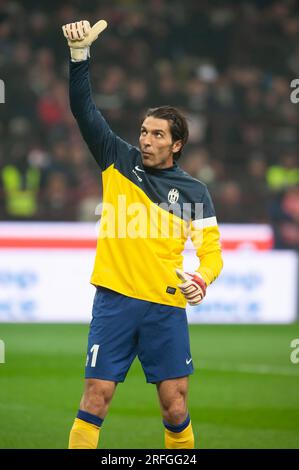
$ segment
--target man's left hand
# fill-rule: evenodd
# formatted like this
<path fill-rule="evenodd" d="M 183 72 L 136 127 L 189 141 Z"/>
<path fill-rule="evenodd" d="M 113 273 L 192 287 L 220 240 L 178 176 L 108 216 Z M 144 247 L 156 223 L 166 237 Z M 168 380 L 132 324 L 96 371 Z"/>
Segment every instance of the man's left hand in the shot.
<path fill-rule="evenodd" d="M 196 305 L 200 304 L 206 293 L 206 284 L 202 277 L 201 277 L 199 273 L 195 272 L 191 273 L 184 272 L 180 269 L 176 269 L 176 273 L 178 277 L 184 283 L 177 285 L 180 289 L 182 294 L 183 294 L 190 305 Z"/>

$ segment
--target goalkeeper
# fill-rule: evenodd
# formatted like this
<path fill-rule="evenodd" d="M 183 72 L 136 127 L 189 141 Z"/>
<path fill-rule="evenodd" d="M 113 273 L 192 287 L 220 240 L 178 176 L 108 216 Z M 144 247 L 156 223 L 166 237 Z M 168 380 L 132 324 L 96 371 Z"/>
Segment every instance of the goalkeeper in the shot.
<path fill-rule="evenodd" d="M 194 448 L 194 437 L 187 404 L 188 376 L 194 372 L 190 350 L 188 326 L 185 307 L 187 302 L 191 305 L 198 305 L 205 296 L 207 287 L 220 274 L 222 262 L 218 227 L 213 205 L 206 186 L 180 169 L 177 163 L 188 137 L 188 126 L 185 118 L 176 108 L 165 106 L 148 110 L 141 125 L 139 142 L 140 146 L 136 148 L 115 135 L 93 102 L 89 74 L 90 45 L 108 25 L 102 19 L 91 28 L 86 20 L 62 26 L 70 48 L 70 105 L 83 137 L 102 172 L 104 210 L 102 216 L 91 282 L 96 288 L 88 341 L 88 351 L 85 374 L 85 388 L 77 415 L 70 433 L 69 448 L 96 448 L 105 417 L 118 383 L 124 381 L 131 364 L 137 355 L 142 365 L 147 381 L 156 385 L 163 420 L 166 448 L 176 449 Z M 183 272 L 183 248 L 188 235 L 192 239 L 200 264 L 195 273 Z M 127 225 L 122 222 L 127 215 Z M 197 206 L 203 209 L 198 213 Z"/>

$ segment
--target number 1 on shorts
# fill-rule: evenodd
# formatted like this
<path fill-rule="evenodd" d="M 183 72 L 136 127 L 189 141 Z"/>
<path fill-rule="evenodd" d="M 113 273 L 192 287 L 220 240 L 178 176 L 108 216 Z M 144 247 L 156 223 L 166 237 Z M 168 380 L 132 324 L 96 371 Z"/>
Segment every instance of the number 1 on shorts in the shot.
<path fill-rule="evenodd" d="M 92 348 L 90 349 L 90 353 L 92 353 L 91 367 L 95 367 L 96 365 L 97 357 L 99 349 L 99 345 L 98 344 L 94 344 Z M 86 364 L 87 366 L 89 359 L 89 355 L 87 355 L 87 359 Z"/>

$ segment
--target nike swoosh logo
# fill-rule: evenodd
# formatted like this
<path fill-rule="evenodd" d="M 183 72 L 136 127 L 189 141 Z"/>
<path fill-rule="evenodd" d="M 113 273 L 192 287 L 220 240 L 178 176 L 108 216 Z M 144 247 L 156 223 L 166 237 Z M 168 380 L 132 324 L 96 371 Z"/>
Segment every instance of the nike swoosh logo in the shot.
<path fill-rule="evenodd" d="M 193 358 L 188 359 L 190 360 L 186 359 L 186 364 L 189 365 L 191 363 L 192 359 Z"/>
<path fill-rule="evenodd" d="M 136 170 L 142 172 L 146 172 L 142 169 L 140 168 L 139 167 L 137 164 L 135 167 Z"/>

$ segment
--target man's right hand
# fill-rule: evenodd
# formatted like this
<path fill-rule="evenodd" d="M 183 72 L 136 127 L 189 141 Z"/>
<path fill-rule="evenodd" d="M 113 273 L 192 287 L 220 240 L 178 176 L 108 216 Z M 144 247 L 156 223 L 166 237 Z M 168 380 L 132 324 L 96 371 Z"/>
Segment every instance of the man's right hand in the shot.
<path fill-rule="evenodd" d="M 63 34 L 67 38 L 69 47 L 70 47 L 71 59 L 75 62 L 85 60 L 89 57 L 89 50 L 90 46 L 97 38 L 107 27 L 107 23 L 104 19 L 99 21 L 92 27 L 90 27 L 90 23 L 85 20 L 80 21 L 72 23 L 62 26 Z"/>

